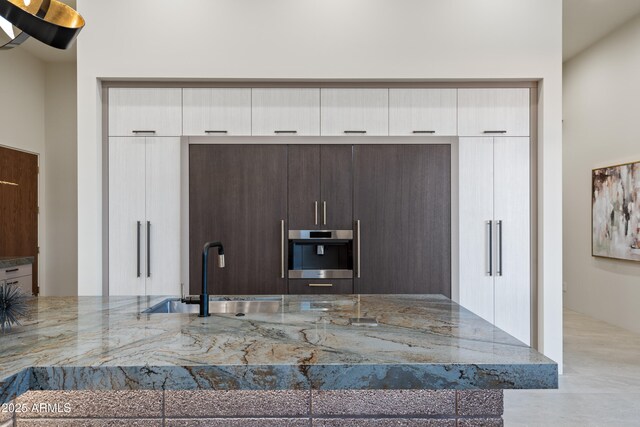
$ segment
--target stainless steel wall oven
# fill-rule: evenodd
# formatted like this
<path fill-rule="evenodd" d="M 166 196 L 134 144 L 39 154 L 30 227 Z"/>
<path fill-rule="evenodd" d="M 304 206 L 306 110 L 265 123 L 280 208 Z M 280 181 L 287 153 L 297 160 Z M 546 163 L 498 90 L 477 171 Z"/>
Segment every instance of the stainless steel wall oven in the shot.
<path fill-rule="evenodd" d="M 336 278 L 353 278 L 353 230 L 289 230 L 288 234 L 289 242 L 289 279 Z"/>

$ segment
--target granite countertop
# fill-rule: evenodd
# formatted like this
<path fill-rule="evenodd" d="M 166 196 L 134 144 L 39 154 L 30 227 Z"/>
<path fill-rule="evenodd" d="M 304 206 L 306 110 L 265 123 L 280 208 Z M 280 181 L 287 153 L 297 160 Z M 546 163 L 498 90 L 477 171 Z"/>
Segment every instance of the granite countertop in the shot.
<path fill-rule="evenodd" d="M 0 404 L 28 390 L 121 389 L 469 389 L 557 388 L 557 364 L 448 299 L 438 295 L 365 295 L 359 296 L 331 295 L 284 295 L 279 312 L 270 314 L 247 314 L 242 317 L 226 314 L 200 318 L 195 314 L 140 314 L 166 297 L 39 297 L 29 301 L 29 315 L 19 326 L 0 336 Z M 363 317 L 376 317 L 379 326 L 354 326 L 348 322 L 359 314 Z"/>
<path fill-rule="evenodd" d="M 34 260 L 34 256 L 17 257 L 0 257 L 0 269 L 4 269 L 7 268 L 20 266 L 22 265 L 33 264 Z"/>

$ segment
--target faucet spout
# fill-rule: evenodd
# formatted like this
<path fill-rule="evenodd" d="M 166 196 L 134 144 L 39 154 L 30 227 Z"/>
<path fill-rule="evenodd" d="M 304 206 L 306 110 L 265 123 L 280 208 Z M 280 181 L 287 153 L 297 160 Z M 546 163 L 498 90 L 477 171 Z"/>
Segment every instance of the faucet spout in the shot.
<path fill-rule="evenodd" d="M 224 268 L 225 264 L 224 257 L 224 249 L 222 243 L 218 241 L 213 242 L 206 242 L 203 248 L 202 265 L 202 292 L 200 296 L 200 304 L 199 317 L 209 317 L 209 309 L 208 280 L 208 253 L 211 248 L 218 248 L 218 263 L 220 268 Z"/>

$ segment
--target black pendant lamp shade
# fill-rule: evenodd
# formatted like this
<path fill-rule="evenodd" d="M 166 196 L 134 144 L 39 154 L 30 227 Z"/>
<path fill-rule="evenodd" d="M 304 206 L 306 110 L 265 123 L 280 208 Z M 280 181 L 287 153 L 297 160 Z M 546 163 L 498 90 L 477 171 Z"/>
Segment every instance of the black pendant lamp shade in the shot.
<path fill-rule="evenodd" d="M 85 22 L 81 15 L 69 6 L 57 0 L 0 0 L 0 16 L 23 32 L 0 48 L 1 49 L 10 49 L 20 44 L 30 36 L 50 46 L 60 49 L 66 49 L 70 46 L 84 26 Z"/>

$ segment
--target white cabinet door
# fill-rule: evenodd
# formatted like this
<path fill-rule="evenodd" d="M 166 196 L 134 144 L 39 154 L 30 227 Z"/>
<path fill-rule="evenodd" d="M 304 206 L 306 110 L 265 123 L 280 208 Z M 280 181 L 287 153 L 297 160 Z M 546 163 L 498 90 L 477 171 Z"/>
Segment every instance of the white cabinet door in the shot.
<path fill-rule="evenodd" d="M 183 88 L 183 135 L 251 135 L 251 88 Z"/>
<path fill-rule="evenodd" d="M 33 281 L 32 275 L 26 275 L 28 276 L 23 276 L 6 279 L 7 280 L 3 279 L 7 285 L 13 286 L 17 288 L 20 288 L 25 295 L 33 295 L 32 286 L 32 279 Z"/>
<path fill-rule="evenodd" d="M 285 135 L 320 136 L 320 89 L 314 88 L 253 88 L 252 93 L 252 135 L 264 136 Z"/>
<path fill-rule="evenodd" d="M 182 88 L 109 88 L 109 136 L 178 136 L 182 135 Z"/>
<path fill-rule="evenodd" d="M 468 89 L 460 88 L 458 92 L 458 136 L 530 136 L 530 88 L 482 88 Z"/>
<path fill-rule="evenodd" d="M 528 345 L 530 341 L 531 310 L 530 247 L 531 243 L 530 194 L 530 155 L 529 137 L 500 138 L 479 137 L 471 138 L 461 137 L 459 141 L 459 263 L 460 304 Z"/>
<path fill-rule="evenodd" d="M 457 135 L 457 89 L 424 89 L 389 89 L 389 134 L 396 136 L 453 135 Z"/>
<path fill-rule="evenodd" d="M 529 345 L 530 341 L 530 297 L 531 293 L 530 284 L 531 279 L 530 258 L 530 149 L 529 138 L 494 138 L 494 215 L 496 226 L 496 246 L 495 307 L 495 325 Z"/>
<path fill-rule="evenodd" d="M 493 138 L 459 138 L 459 258 L 460 272 L 459 276 L 460 304 L 489 322 L 494 322 L 494 286 L 491 245 L 493 210 Z"/>
<path fill-rule="evenodd" d="M 144 257 L 145 237 L 143 224 L 145 220 L 145 138 L 113 138 L 109 139 L 109 291 L 109 295 L 145 295 Z"/>
<path fill-rule="evenodd" d="M 385 136 L 389 135 L 389 119 L 388 115 L 389 101 L 389 89 L 362 89 L 356 88 L 332 89 L 321 89 L 321 132 L 323 136 L 368 135 L 380 135 Z"/>
<path fill-rule="evenodd" d="M 180 138 L 157 138 L 146 138 L 146 205 L 145 240 L 147 244 L 145 248 L 146 295 L 180 295 L 180 142 Z"/>

